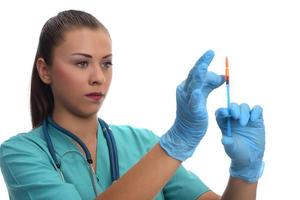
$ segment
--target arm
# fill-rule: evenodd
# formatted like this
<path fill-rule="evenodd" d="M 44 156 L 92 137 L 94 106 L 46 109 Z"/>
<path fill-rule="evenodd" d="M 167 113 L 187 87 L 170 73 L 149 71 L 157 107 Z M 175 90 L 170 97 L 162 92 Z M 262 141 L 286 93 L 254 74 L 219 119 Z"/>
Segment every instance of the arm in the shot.
<path fill-rule="evenodd" d="M 247 200 L 252 200 L 256 199 L 256 195 L 257 183 L 262 174 L 264 166 L 263 157 L 265 146 L 265 130 L 261 106 L 254 106 L 251 111 L 250 108 L 246 103 L 239 105 L 232 102 L 229 112 L 227 108 L 221 108 L 216 111 L 216 116 L 217 122 L 222 132 L 222 142 L 226 153 L 231 159 L 230 173 L 231 177 L 229 180 L 228 185 L 222 197 L 222 200 L 236 200 L 240 199 Z M 227 131 L 227 121 L 229 117 L 232 130 L 232 136 L 228 136 Z"/>
<path fill-rule="evenodd" d="M 254 106 L 251 111 L 250 108 L 246 103 L 240 105 L 232 103 L 229 110 L 226 108 L 221 108 L 216 111 L 216 119 L 223 135 L 222 138 L 222 143 L 227 154 L 231 159 L 230 174 L 231 176 L 222 197 L 219 196 L 211 192 L 204 195 L 198 198 L 200 200 L 220 200 L 218 199 L 227 200 L 237 200 L 241 199 L 246 200 L 252 200 L 256 199 L 257 183 L 262 174 L 264 166 L 263 157 L 265 146 L 265 130 L 263 116 L 262 114 L 263 110 L 260 106 Z M 232 132 L 228 135 L 227 130 L 228 121 L 229 119 Z"/>
<path fill-rule="evenodd" d="M 253 200 L 257 197 L 256 196 L 257 183 L 249 183 L 241 179 L 230 177 L 228 184 L 226 188 L 222 197 L 212 192 L 208 192 L 199 197 L 198 200 L 227 200 L 225 199 L 232 200 Z"/>
<path fill-rule="evenodd" d="M 157 144 L 147 155 L 115 183 L 107 190 L 98 197 L 97 200 L 108 199 L 122 199 L 126 198 L 131 199 L 152 199 L 151 197 L 155 196 L 155 194 L 159 192 L 166 183 L 174 174 L 177 168 L 180 166 L 181 162 L 167 155 L 165 151 Z M 255 198 L 256 187 L 256 183 L 252 184 L 236 178 L 231 177 L 228 184 L 225 193 L 224 191 L 223 199 L 232 199 L 230 200 L 239 199 L 248 200 L 244 197 L 249 197 L 249 200 L 254 199 L 253 198 L 253 194 Z M 221 197 L 215 193 L 211 191 L 209 191 L 200 196 L 197 200 L 221 200 Z M 129 191 L 135 191 L 134 193 L 130 193 Z M 164 165 L 160 164 L 164 162 Z M 139 174 L 143 174 L 142 176 Z"/>
<path fill-rule="evenodd" d="M 172 127 L 160 138 L 160 142 L 139 162 L 115 183 L 96 199 L 106 199 L 152 199 L 160 191 L 175 172 L 182 162 L 192 155 L 196 147 L 206 132 L 208 123 L 208 117 L 206 109 L 206 99 L 210 92 L 224 83 L 224 78 L 211 72 L 207 72 L 207 68 L 213 58 L 214 54 L 212 51 L 208 51 L 199 59 L 191 70 L 187 79 L 177 87 L 176 93 L 177 107 L 176 118 Z"/>
<path fill-rule="evenodd" d="M 218 123 L 224 135 L 222 141 L 227 154 L 231 157 L 232 161 L 230 169 L 231 176 L 226 189 L 222 197 L 212 192 L 207 192 L 197 199 L 202 200 L 250 200 L 254 200 L 256 196 L 257 181 L 261 174 L 262 166 L 262 158 L 264 146 L 264 128 L 262 118 L 262 110 L 258 105 L 250 111 L 249 107 L 245 104 L 240 105 L 232 104 L 231 112 L 233 137 L 228 138 L 226 135 L 226 118 L 229 116 L 226 109 L 219 109 L 216 113 Z M 171 177 L 179 166 L 181 162 L 171 157 L 161 148 L 161 144 L 155 146 L 146 156 L 127 173 L 116 183 L 111 186 L 108 190 L 101 195 L 98 199 L 121 199 L 125 198 L 134 199 L 152 199 L 162 188 Z M 248 141 L 253 140 L 250 145 Z M 180 157 L 184 154 L 179 153 Z M 167 149 L 170 151 L 173 149 Z M 251 136 L 249 140 L 249 135 Z M 173 154 L 174 152 L 169 153 Z"/>
<path fill-rule="evenodd" d="M 248 200 L 252 200 L 256 199 L 256 195 L 257 183 L 249 183 L 241 179 L 232 177 L 229 180 L 227 187 L 224 192 L 223 197 L 222 195 L 222 200 L 241 200 L 239 199 Z"/>
<path fill-rule="evenodd" d="M 97 200 L 108 199 L 112 200 L 117 199 L 129 199 L 133 200 L 146 199 L 152 199 L 162 188 L 167 182 L 174 174 L 178 167 L 180 166 L 181 162 L 168 156 L 158 143 L 147 155 L 116 182 L 108 189 L 97 198 Z"/>

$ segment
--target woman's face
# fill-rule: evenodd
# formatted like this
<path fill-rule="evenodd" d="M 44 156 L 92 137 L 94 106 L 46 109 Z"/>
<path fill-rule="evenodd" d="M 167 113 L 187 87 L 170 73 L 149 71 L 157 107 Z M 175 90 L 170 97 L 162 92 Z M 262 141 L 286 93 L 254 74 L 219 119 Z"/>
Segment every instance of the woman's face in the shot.
<path fill-rule="evenodd" d="M 109 36 L 105 31 L 98 29 L 81 28 L 79 29 L 71 29 L 64 34 L 64 40 L 54 49 L 52 66 L 50 67 L 51 85 L 54 98 L 54 111 L 59 113 L 64 112 L 82 117 L 88 117 L 97 114 L 108 91 L 112 77 L 112 53 L 111 40 Z"/>

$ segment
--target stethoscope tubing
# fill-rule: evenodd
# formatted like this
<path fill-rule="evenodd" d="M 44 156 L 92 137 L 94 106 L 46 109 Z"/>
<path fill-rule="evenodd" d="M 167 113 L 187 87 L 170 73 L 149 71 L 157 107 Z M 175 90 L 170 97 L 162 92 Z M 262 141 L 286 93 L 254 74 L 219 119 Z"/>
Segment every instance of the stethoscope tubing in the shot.
<path fill-rule="evenodd" d="M 50 123 L 53 127 L 61 132 L 71 138 L 81 146 L 85 154 L 88 163 L 90 166 L 93 162 L 90 152 L 86 146 L 81 140 L 81 139 L 69 131 L 60 126 L 52 120 L 53 119 L 49 116 L 44 121 L 42 127 L 44 136 L 50 153 L 55 163 L 56 167 L 60 170 L 61 164 L 57 158 L 56 154 L 55 153 L 54 146 L 50 137 L 48 130 L 48 124 Z M 99 118 L 98 120 L 102 129 L 105 139 L 106 139 L 108 148 L 110 161 L 111 171 L 111 176 L 112 182 L 116 181 L 119 177 L 119 167 L 116 142 L 113 135 L 107 123 L 103 120 Z"/>
<path fill-rule="evenodd" d="M 112 133 L 108 125 L 104 120 L 100 119 L 98 119 L 100 124 L 102 128 L 103 133 L 106 139 L 109 152 L 110 160 L 111 172 L 111 176 L 112 182 L 116 181 L 119 177 L 119 167 L 117 151 L 116 143 Z"/>

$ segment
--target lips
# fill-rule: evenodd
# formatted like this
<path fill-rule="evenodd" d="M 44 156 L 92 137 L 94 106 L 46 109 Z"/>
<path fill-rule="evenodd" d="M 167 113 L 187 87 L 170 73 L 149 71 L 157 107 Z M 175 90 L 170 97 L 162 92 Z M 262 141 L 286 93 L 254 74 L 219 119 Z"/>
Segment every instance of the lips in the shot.
<path fill-rule="evenodd" d="M 99 92 L 100 93 L 95 92 L 93 93 L 86 94 L 86 96 L 103 96 L 103 93 Z"/>
<path fill-rule="evenodd" d="M 104 96 L 104 94 L 100 92 L 99 93 L 97 92 L 93 92 L 95 93 L 91 93 L 84 95 L 93 100 L 97 100 L 97 101 L 103 98 Z"/>

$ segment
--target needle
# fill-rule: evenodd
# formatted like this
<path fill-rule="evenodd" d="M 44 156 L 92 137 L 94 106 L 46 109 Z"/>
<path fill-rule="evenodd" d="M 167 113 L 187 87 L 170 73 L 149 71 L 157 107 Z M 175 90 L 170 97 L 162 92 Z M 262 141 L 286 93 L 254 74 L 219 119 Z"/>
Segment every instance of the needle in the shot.
<path fill-rule="evenodd" d="M 229 115 L 230 116 L 230 96 L 229 79 L 229 70 L 228 57 L 226 57 L 225 64 L 225 77 L 226 85 L 227 101 L 227 108 Z M 227 123 L 227 134 L 229 135 L 226 135 L 232 137 L 231 128 L 231 122 L 230 117 L 229 118 L 228 116 Z"/>

